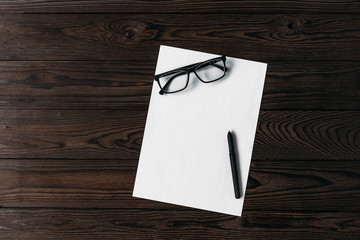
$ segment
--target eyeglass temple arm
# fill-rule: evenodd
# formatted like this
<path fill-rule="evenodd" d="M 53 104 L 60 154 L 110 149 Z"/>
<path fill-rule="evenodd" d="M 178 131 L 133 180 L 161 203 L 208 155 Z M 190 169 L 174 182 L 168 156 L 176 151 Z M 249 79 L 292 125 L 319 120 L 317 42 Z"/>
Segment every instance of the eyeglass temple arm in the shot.
<path fill-rule="evenodd" d="M 199 62 L 201 63 L 196 63 L 192 64 L 182 67 L 175 69 L 171 71 L 155 75 L 155 78 L 160 78 L 160 76 L 164 75 L 168 75 L 169 72 L 173 72 L 179 70 L 185 69 L 189 69 L 194 70 L 194 67 L 198 65 L 203 62 Z M 214 63 L 212 61 L 211 63 L 211 59 L 208 63 L 201 65 L 200 69 L 201 68 L 202 68 L 206 66 L 208 66 Z M 217 66 L 219 69 L 224 70 L 224 68 L 221 66 Z M 226 61 L 225 55 L 224 57 L 223 55 L 224 61 Z M 225 70 L 227 70 L 226 66 L 225 69 Z"/>
<path fill-rule="evenodd" d="M 223 66 L 219 65 L 215 65 L 217 64 L 211 62 L 204 64 L 198 67 L 197 69 L 200 69 L 208 66 L 211 65 L 218 68 L 219 69 L 223 71 L 227 71 L 227 68 Z"/>
<path fill-rule="evenodd" d="M 215 65 L 217 64 L 210 61 L 209 62 L 199 66 L 199 67 L 196 68 L 199 69 L 200 69 L 210 65 L 212 65 L 218 68 L 223 71 L 226 71 L 227 70 L 226 66 L 225 69 L 223 66 Z M 192 69 L 189 71 L 193 71 L 195 66 L 196 66 L 200 63 L 194 63 L 196 64 L 192 64 L 178 69 Z M 176 70 L 178 70 L 177 68 Z"/>

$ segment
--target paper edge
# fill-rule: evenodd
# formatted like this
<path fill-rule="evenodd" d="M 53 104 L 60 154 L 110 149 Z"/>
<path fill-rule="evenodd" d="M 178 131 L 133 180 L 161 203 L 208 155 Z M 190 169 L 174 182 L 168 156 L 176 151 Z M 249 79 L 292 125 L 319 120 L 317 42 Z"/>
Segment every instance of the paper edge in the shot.
<path fill-rule="evenodd" d="M 241 213 L 239 215 L 232 213 L 228 213 L 212 210 L 204 208 L 198 207 L 194 207 L 185 205 L 181 205 L 177 203 L 175 203 L 168 201 L 157 200 L 146 197 L 133 195 L 132 197 L 136 197 L 136 198 L 148 200 L 162 203 L 167 204 L 175 205 L 178 206 L 186 208 L 190 208 L 192 209 L 206 211 L 216 213 L 229 215 L 233 216 L 240 217 L 242 216 L 242 212 L 243 208 L 241 209 Z"/>

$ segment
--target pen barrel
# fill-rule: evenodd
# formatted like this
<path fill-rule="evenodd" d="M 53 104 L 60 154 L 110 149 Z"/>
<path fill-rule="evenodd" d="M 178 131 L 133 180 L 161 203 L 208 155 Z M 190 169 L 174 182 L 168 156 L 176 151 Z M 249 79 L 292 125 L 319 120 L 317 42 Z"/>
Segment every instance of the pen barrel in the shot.
<path fill-rule="evenodd" d="M 238 199 L 240 198 L 240 188 L 238 178 L 237 168 L 236 159 L 233 153 L 230 152 L 229 154 L 231 166 L 233 182 L 235 195 L 235 198 Z"/>
<path fill-rule="evenodd" d="M 230 131 L 228 134 L 229 156 L 231 165 L 232 174 L 234 189 L 235 194 L 235 198 L 238 199 L 240 198 L 240 187 L 238 175 L 238 170 L 236 161 L 235 150 L 233 142 L 233 137 Z"/>

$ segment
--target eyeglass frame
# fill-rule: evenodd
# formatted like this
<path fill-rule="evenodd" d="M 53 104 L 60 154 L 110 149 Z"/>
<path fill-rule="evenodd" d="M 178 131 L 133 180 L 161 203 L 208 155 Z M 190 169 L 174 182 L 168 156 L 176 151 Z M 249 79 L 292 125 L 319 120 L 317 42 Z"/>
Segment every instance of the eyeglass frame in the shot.
<path fill-rule="evenodd" d="M 191 72 L 194 72 L 196 76 L 201 82 L 206 83 L 211 83 L 219 80 L 225 76 L 227 70 L 226 65 L 226 56 L 223 55 L 223 56 L 210 59 L 205 61 L 192 64 L 182 67 L 171 70 L 160 74 L 155 74 L 154 79 L 158 84 L 160 88 L 161 89 L 159 93 L 159 95 L 176 93 L 184 90 L 187 88 L 189 81 L 189 77 Z M 205 81 L 200 78 L 196 71 L 198 67 L 204 65 L 204 64 L 212 62 L 216 60 L 222 60 L 224 65 L 224 72 L 222 76 L 216 79 L 209 81 Z M 179 90 L 171 92 L 166 92 L 163 88 L 160 83 L 160 77 L 164 77 L 178 72 L 180 71 L 187 72 L 187 81 L 185 87 Z M 167 81 L 170 82 L 170 81 L 171 80 Z"/>

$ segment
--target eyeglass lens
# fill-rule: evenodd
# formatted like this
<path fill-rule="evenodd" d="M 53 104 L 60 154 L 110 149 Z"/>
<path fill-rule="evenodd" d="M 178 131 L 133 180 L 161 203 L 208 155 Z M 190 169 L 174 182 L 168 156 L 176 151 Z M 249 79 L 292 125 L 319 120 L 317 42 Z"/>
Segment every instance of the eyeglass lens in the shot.
<path fill-rule="evenodd" d="M 159 81 L 160 85 L 164 92 L 169 93 L 180 91 L 186 88 L 188 81 L 188 72 L 184 70 L 180 70 L 180 71 L 173 72 L 170 74 L 166 74 L 165 76 L 161 76 L 159 79 Z"/>
<path fill-rule="evenodd" d="M 198 66 L 195 70 L 195 71 L 197 75 L 202 81 L 206 82 L 210 82 L 215 81 L 219 79 L 224 76 L 225 72 L 225 68 L 224 63 L 225 62 L 220 59 L 215 59 L 217 60 L 212 60 L 208 62 L 203 63 L 203 64 Z"/>

